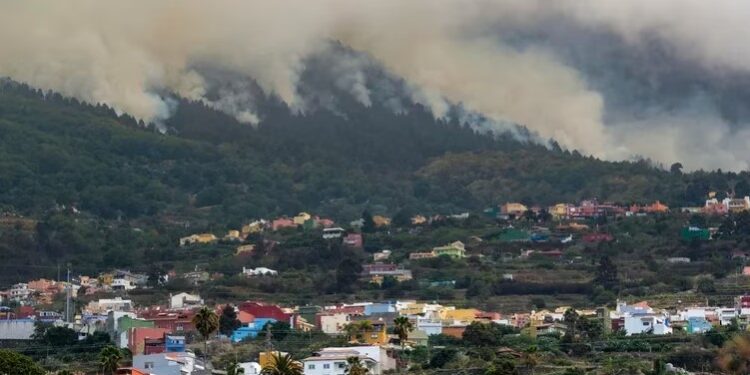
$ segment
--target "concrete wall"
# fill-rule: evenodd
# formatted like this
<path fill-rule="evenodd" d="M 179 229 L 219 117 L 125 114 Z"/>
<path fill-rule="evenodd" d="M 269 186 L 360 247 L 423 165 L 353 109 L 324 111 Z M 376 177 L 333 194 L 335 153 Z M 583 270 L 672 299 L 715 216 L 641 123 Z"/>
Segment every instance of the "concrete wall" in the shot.
<path fill-rule="evenodd" d="M 0 320 L 0 339 L 5 340 L 30 340 L 34 332 L 34 321 L 30 319 L 21 319 L 17 320 Z"/>

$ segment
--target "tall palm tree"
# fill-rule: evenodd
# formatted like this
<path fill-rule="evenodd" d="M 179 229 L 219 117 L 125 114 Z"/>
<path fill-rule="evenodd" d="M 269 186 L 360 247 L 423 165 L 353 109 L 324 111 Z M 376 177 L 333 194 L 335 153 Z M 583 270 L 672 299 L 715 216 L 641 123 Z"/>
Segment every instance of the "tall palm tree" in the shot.
<path fill-rule="evenodd" d="M 240 367 L 237 361 L 232 361 L 227 365 L 226 370 L 226 375 L 244 375 L 244 368 Z"/>
<path fill-rule="evenodd" d="M 529 374 L 533 375 L 535 366 L 538 366 L 540 360 L 539 357 L 538 351 L 536 346 L 531 346 L 522 353 L 519 363 L 526 368 Z"/>
<path fill-rule="evenodd" d="M 123 358 L 123 353 L 117 348 L 113 346 L 109 345 L 102 349 L 99 355 L 99 363 L 103 371 L 113 374 L 119 367 L 120 362 Z"/>
<path fill-rule="evenodd" d="M 196 314 L 193 318 L 192 322 L 198 332 L 200 333 L 204 340 L 204 346 L 205 350 L 204 354 L 204 358 L 208 355 L 208 339 L 212 333 L 218 330 L 219 326 L 219 317 L 213 310 L 206 306 L 203 306 Z"/>
<path fill-rule="evenodd" d="M 348 335 L 350 341 L 355 341 L 359 342 L 363 340 L 363 335 L 365 332 L 372 331 L 374 327 L 370 320 L 363 320 L 361 321 L 353 322 L 346 324 L 343 328 L 344 332 Z"/>
<path fill-rule="evenodd" d="M 345 374 L 350 375 L 369 375 L 369 369 L 363 365 L 359 358 L 360 357 L 353 356 L 347 358 L 347 369 L 345 370 Z"/>
<path fill-rule="evenodd" d="M 400 344 L 403 350 L 403 348 L 408 337 L 410 332 L 414 330 L 414 326 L 408 318 L 404 316 L 400 316 L 394 319 L 394 333 L 398 336 Z"/>
<path fill-rule="evenodd" d="M 303 375 L 303 370 L 301 362 L 296 361 L 288 354 L 282 355 L 278 353 L 273 355 L 270 363 L 263 367 L 261 374 L 264 375 Z"/>

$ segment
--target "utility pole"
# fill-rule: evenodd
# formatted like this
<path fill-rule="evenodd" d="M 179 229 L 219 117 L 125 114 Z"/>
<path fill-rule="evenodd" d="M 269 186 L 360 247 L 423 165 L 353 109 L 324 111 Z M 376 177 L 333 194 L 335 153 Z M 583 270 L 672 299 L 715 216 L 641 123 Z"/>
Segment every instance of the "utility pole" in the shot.
<path fill-rule="evenodd" d="M 266 334 L 265 343 L 268 356 L 269 355 L 270 355 L 272 350 L 273 350 L 272 336 L 271 325 L 270 323 L 266 323 Z"/>
<path fill-rule="evenodd" d="M 70 267 L 68 263 L 67 272 L 66 297 L 65 317 L 65 321 L 69 323 L 70 323 L 70 309 L 71 295 L 70 274 Z"/>

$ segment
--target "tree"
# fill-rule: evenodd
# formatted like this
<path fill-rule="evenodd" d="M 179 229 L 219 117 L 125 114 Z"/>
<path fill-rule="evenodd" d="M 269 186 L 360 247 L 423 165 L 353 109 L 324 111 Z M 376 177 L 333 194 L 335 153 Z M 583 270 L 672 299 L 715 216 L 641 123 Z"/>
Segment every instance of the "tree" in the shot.
<path fill-rule="evenodd" d="M 683 165 L 679 162 L 675 162 L 677 163 L 673 163 L 670 167 L 670 173 L 677 175 L 681 175 L 682 173 Z"/>
<path fill-rule="evenodd" d="M 517 330 L 511 327 L 497 324 L 493 322 L 489 323 L 484 323 L 476 321 L 466 327 L 462 337 L 463 341 L 468 345 L 482 347 L 499 345 L 501 340 L 505 335 L 517 333 Z"/>
<path fill-rule="evenodd" d="M 203 306 L 193 318 L 192 322 L 196 329 L 204 339 L 204 349 L 205 347 L 204 357 L 207 356 L 208 350 L 208 342 L 209 336 L 219 328 L 219 318 L 213 310 L 206 306 Z"/>
<path fill-rule="evenodd" d="M 698 292 L 705 293 L 712 293 L 716 291 L 715 283 L 713 278 L 709 276 L 702 276 L 697 279 L 695 288 Z"/>
<path fill-rule="evenodd" d="M 244 375 L 244 368 L 240 367 L 237 361 L 235 360 L 231 360 L 233 361 L 230 361 L 226 368 L 226 375 Z"/>
<path fill-rule="evenodd" d="M 750 336 L 747 334 L 735 335 L 731 340 L 727 341 L 718 353 L 717 360 L 720 368 L 729 373 L 737 375 L 746 374 L 750 371 Z"/>
<path fill-rule="evenodd" d="M 358 357 L 352 356 L 347 358 L 347 369 L 345 370 L 345 374 L 350 375 L 369 375 L 369 369 L 364 366 Z"/>
<path fill-rule="evenodd" d="M 34 361 L 30 358 L 10 350 L 0 349 L 0 374 L 45 375 L 46 371 L 34 363 Z"/>
<path fill-rule="evenodd" d="M 239 328 L 242 324 L 237 317 L 237 313 L 235 309 L 232 305 L 228 304 L 223 308 L 221 315 L 219 319 L 219 332 L 226 336 L 231 336 L 234 331 Z"/>
<path fill-rule="evenodd" d="M 536 346 L 532 346 L 524 350 L 519 361 L 521 365 L 523 365 L 528 371 L 528 373 L 533 375 L 534 369 L 539 363 L 539 354 Z"/>
<path fill-rule="evenodd" d="M 498 360 L 491 363 L 485 371 L 483 375 L 517 375 L 519 374 L 518 370 L 513 362 L 509 360 Z"/>
<path fill-rule="evenodd" d="M 105 347 L 100 351 L 99 358 L 99 362 L 100 366 L 104 372 L 108 372 L 113 374 L 118 368 L 123 357 L 123 353 L 117 348 L 110 345 Z"/>
<path fill-rule="evenodd" d="M 282 321 L 277 321 L 275 322 L 268 322 L 259 333 L 258 336 L 262 338 L 266 337 L 267 331 L 270 329 L 273 339 L 280 341 L 289 335 L 292 329 L 291 325 L 289 323 Z"/>
<path fill-rule="evenodd" d="M 597 268 L 595 277 L 594 281 L 600 284 L 607 289 L 610 289 L 616 285 L 618 281 L 618 271 L 616 265 L 612 261 L 610 257 L 605 255 L 606 256 L 601 257 Z"/>
<path fill-rule="evenodd" d="M 566 342 L 573 342 L 576 337 L 576 332 L 579 319 L 580 318 L 576 310 L 570 308 L 565 311 L 563 318 L 564 323 L 566 324 L 567 328 L 565 335 Z"/>
<path fill-rule="evenodd" d="M 303 370 L 301 362 L 296 361 L 288 354 L 282 355 L 278 353 L 272 356 L 271 362 L 264 367 L 261 372 L 262 375 L 303 375 Z"/>
<path fill-rule="evenodd" d="M 373 330 L 373 326 L 371 320 L 360 320 L 362 321 L 357 321 L 346 324 L 343 328 L 344 332 L 346 332 L 348 337 L 350 341 L 356 341 L 358 342 L 362 340 L 364 333 Z"/>
<path fill-rule="evenodd" d="M 375 231 L 376 230 L 376 226 L 372 215 L 369 211 L 370 210 L 365 210 L 362 214 L 362 232 L 367 233 L 371 233 Z"/>
<path fill-rule="evenodd" d="M 404 316 L 400 316 L 394 319 L 394 333 L 398 336 L 400 344 L 403 350 L 403 348 L 408 337 L 410 332 L 414 329 L 414 326 L 408 318 Z"/>
<path fill-rule="evenodd" d="M 391 222 L 393 227 L 403 228 L 411 225 L 411 220 L 412 214 L 411 210 L 406 208 L 402 208 L 394 215 Z"/>
<path fill-rule="evenodd" d="M 349 292 L 352 290 L 353 286 L 359 278 L 362 271 L 362 266 L 357 260 L 350 257 L 345 257 L 338 265 L 336 269 L 336 286 L 339 291 L 344 292 Z"/>

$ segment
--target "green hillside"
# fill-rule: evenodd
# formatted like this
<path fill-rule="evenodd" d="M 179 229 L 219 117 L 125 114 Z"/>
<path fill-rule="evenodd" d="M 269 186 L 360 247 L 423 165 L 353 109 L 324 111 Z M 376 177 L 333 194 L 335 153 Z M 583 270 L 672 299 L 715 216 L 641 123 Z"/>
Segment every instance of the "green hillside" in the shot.
<path fill-rule="evenodd" d="M 111 266 L 130 267 L 145 260 L 168 259 L 178 236 L 197 231 L 235 228 L 250 219 L 310 211 L 343 222 L 358 218 L 365 208 L 374 214 L 394 215 L 399 212 L 442 213 L 473 211 L 507 201 L 521 201 L 540 205 L 594 197 L 621 202 L 662 200 L 672 206 L 700 204 L 709 189 L 750 194 L 749 174 L 664 171 L 645 162 L 605 162 L 562 150 L 517 141 L 510 137 L 481 134 L 454 121 L 435 121 L 430 113 L 415 104 L 403 115 L 375 106 L 369 108 L 353 106 L 343 115 L 320 110 L 296 116 L 278 102 L 265 110 L 267 115 L 257 127 L 248 126 L 198 103 L 181 102 L 177 112 L 164 127 L 169 131 L 165 134 L 101 105 L 93 106 L 10 82 L 0 84 L 0 207 L 6 218 L 21 216 L 27 221 L 5 220 L 0 228 L 0 253 L 6 261 L 6 279 L 53 273 L 51 268 L 70 260 L 88 272 Z M 73 206 L 81 213 L 69 216 Z"/>

